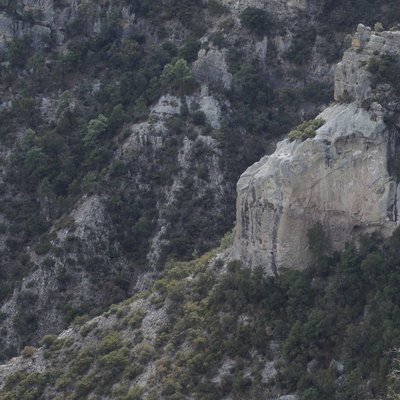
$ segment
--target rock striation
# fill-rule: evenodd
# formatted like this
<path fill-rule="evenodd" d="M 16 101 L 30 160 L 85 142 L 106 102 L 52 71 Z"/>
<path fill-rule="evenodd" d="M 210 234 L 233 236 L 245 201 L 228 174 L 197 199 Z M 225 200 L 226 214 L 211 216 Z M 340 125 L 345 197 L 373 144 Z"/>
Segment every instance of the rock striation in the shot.
<path fill-rule="evenodd" d="M 324 119 L 324 124 L 316 132 L 315 136 L 304 141 L 285 139 L 279 143 L 274 154 L 264 157 L 245 171 L 237 184 L 237 223 L 234 247 L 234 255 L 242 260 L 245 265 L 251 267 L 262 265 L 267 274 L 277 274 L 280 268 L 303 269 L 312 261 L 307 234 L 308 230 L 320 222 L 323 226 L 327 242 L 332 250 L 342 250 L 348 241 L 357 240 L 361 234 L 377 231 L 388 236 L 398 226 L 400 190 L 395 178 L 390 175 L 390 163 L 394 156 L 396 128 L 386 123 L 391 111 L 378 103 L 378 91 L 391 89 L 374 85 L 372 77 L 368 70 L 368 61 L 382 53 L 396 55 L 400 53 L 400 32 L 386 32 L 376 33 L 360 25 L 353 41 L 352 47 L 345 52 L 342 62 L 337 65 L 335 76 L 335 103 L 325 110 L 317 118 Z"/>

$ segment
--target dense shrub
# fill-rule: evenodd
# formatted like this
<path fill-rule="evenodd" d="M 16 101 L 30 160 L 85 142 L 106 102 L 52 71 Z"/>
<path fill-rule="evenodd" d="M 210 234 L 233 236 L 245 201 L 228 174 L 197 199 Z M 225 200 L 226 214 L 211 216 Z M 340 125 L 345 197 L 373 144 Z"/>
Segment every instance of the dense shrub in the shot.
<path fill-rule="evenodd" d="M 123 344 L 121 337 L 117 332 L 115 332 L 108 334 L 101 342 L 98 349 L 100 353 L 101 354 L 106 354 L 112 351 L 119 349 Z"/>
<path fill-rule="evenodd" d="M 168 398 L 191 396 L 198 398 L 218 398 L 229 393 L 239 398 L 258 398 L 269 388 L 257 377 L 264 364 L 258 364 L 259 357 L 271 357 L 269 343 L 279 341 L 282 355 L 274 385 L 286 391 L 299 393 L 299 399 L 310 400 L 328 398 L 334 400 L 367 398 L 372 391 L 381 397 L 385 397 L 390 367 L 390 349 L 399 346 L 400 318 L 400 301 L 397 290 L 400 280 L 400 268 L 397 254 L 400 232 L 396 231 L 392 238 L 384 241 L 377 235 L 363 237 L 359 247 L 348 246 L 342 253 L 327 257 L 320 242 L 323 238 L 322 227 L 317 225 L 308 232 L 311 246 L 318 255 L 315 265 L 304 271 L 281 270 L 279 277 L 265 277 L 263 268 L 246 269 L 237 261 L 229 263 L 225 272 L 217 276 L 211 253 L 191 262 L 170 263 L 161 279 L 156 282 L 152 295 L 165 299 L 165 294 L 180 283 L 180 304 L 175 303 L 168 310 L 168 321 L 157 334 L 155 347 L 147 340 L 132 348 L 122 338 L 133 336 L 112 332 L 100 339 L 97 346 L 79 350 L 72 346 L 65 354 L 68 358 L 66 373 L 58 378 L 56 387 L 60 394 L 72 388 L 75 396 L 82 397 L 94 390 L 98 393 L 109 393 L 114 384 L 126 379 L 135 380 L 143 371 L 143 365 L 154 359 L 160 386 L 156 387 Z M 9 379 L 5 390 L 14 393 L 25 393 L 25 378 L 18 376 Z M 236 361 L 219 384 L 212 381 L 227 357 Z M 47 340 L 53 352 L 66 347 L 65 340 Z M 45 381 L 39 380 L 41 390 L 55 385 L 49 374 Z M 125 304 L 110 310 L 117 315 L 125 315 Z M 332 360 L 339 359 L 343 366 L 340 371 L 332 368 Z M 118 328 L 131 332 L 140 325 L 134 324 Z M 121 396 L 127 396 L 129 391 L 120 389 Z M 368 380 L 368 392 L 362 383 Z M 91 345 L 97 339 L 93 335 Z"/>
<path fill-rule="evenodd" d="M 197 54 L 201 47 L 201 43 L 197 39 L 193 37 L 189 37 L 185 42 L 183 46 L 180 50 L 179 53 L 180 57 L 181 57 L 188 62 L 186 63 L 191 63 L 197 59 Z"/>
<path fill-rule="evenodd" d="M 395 0 L 389 0 L 384 3 L 378 0 L 355 0 L 354 2 L 350 3 L 345 0 L 326 0 L 321 10 L 321 20 L 331 27 L 331 29 L 344 30 L 348 31 L 354 28 L 358 23 L 362 23 L 368 26 L 373 26 L 377 21 L 381 21 L 384 26 L 390 26 L 398 22 L 400 15 L 400 11 L 396 5 Z"/>
<path fill-rule="evenodd" d="M 130 160 L 115 161 L 116 150 L 131 133 L 130 125 L 148 118 L 150 107 L 167 91 L 180 95 L 190 94 L 195 87 L 190 74 L 191 63 L 196 59 L 206 24 L 228 11 L 216 1 L 175 0 L 167 2 L 118 0 L 100 9 L 101 31 L 94 29 L 98 4 L 90 0 L 82 3 L 65 32 L 66 47 L 57 48 L 47 40 L 41 51 L 33 50 L 29 37 L 9 41 L 6 62 L 1 65 L 1 83 L 4 93 L 16 94 L 10 110 L 4 102 L 0 132 L 2 144 L 14 150 L 1 190 L 12 195 L 3 199 L 5 248 L 1 255 L 0 300 L 6 300 L 24 277 L 35 268 L 34 262 L 22 262 L 17 256 L 30 247 L 40 256 L 47 255 L 43 265 L 50 272 L 56 259 L 61 267 L 55 280 L 60 292 L 61 311 L 67 323 L 90 308 L 95 313 L 98 305 L 77 304 L 88 299 L 67 299 L 74 289 L 77 270 L 82 267 L 89 280 L 104 296 L 98 296 L 101 307 L 128 296 L 132 277 L 146 267 L 150 241 L 160 220 L 159 205 L 163 203 L 163 195 L 179 172 L 178 153 L 185 136 L 194 139 L 199 132 L 210 134 L 219 141 L 221 164 L 226 180 L 226 201 L 221 208 L 215 191 L 205 189 L 211 175 L 207 165 L 207 149 L 195 149 L 190 175 L 177 191 L 177 201 L 162 214 L 171 230 L 164 252 L 173 257 L 187 259 L 212 247 L 217 237 L 231 226 L 234 216 L 233 186 L 242 171 L 264 154 L 270 140 L 278 138 L 299 122 L 298 109 L 312 109 L 314 105 L 330 100 L 330 92 L 312 84 L 304 89 L 282 90 L 269 84 L 271 77 L 280 72 L 278 68 L 265 70 L 262 60 L 249 58 L 226 33 L 236 25 L 232 18 L 221 20 L 220 29 L 225 32 L 208 35 L 213 44 L 228 49 L 229 67 L 234 79 L 232 90 L 211 87 L 217 98 L 229 100 L 232 113 L 223 113 L 223 127 L 218 131 L 197 128 L 205 123 L 203 114 L 184 114 L 171 120 L 161 148 L 153 153 L 149 146 L 139 154 L 129 154 Z M 338 48 L 333 37 L 340 41 L 342 30 L 349 32 L 357 23 L 379 18 L 387 27 L 398 18 L 398 4 L 394 1 L 359 0 L 352 2 L 326 0 L 312 24 L 306 15 L 303 26 L 296 35 L 287 57 L 300 66 L 309 57 L 317 32 L 325 47 L 322 51 L 330 60 L 336 56 Z M 44 235 L 59 217 L 70 214 L 78 198 L 95 193 L 107 201 L 107 214 L 110 218 L 110 246 L 100 245 L 94 250 L 100 257 L 74 257 L 82 252 L 77 241 L 67 240 L 63 248 L 53 244 L 54 238 Z M 251 31 L 259 39 L 271 31 L 273 21 L 265 11 L 248 7 L 241 15 L 242 31 L 238 33 L 241 40 Z M 18 310 L 15 326 L 23 342 L 29 344 L 36 339 L 37 318 L 34 307 Z M 127 35 L 122 36 L 120 6 L 129 7 L 144 23 Z M 31 12 L 20 15 L 13 1 L 1 1 L 0 8 L 14 14 L 26 27 L 41 16 Z M 251 298 L 237 271 L 239 281 L 234 289 L 226 289 L 223 295 L 232 303 Z M 176 306 L 183 306 L 185 299 L 183 284 L 169 284 L 167 293 Z M 243 332 L 239 330 L 236 337 L 228 342 L 232 354 L 248 354 L 249 343 L 241 340 Z M 387 60 L 374 71 L 384 80 L 398 75 L 395 65 Z M 261 350 L 264 337 L 261 322 L 251 339 Z M 372 266 L 377 262 L 372 256 L 364 265 L 371 277 L 377 274 Z M 173 25 L 183 34 L 172 43 L 168 35 Z M 114 271 L 120 268 L 119 257 L 127 257 L 130 271 Z M 204 386 L 199 391 L 215 398 L 215 388 Z M 209 214 L 203 211 L 222 209 L 210 222 Z M 89 379 L 80 382 L 83 392 L 92 385 Z M 41 110 L 51 111 L 58 107 L 54 116 L 41 115 Z M 68 4 L 63 0 L 58 0 L 54 6 L 61 8 Z M 140 28 L 151 24 L 156 28 L 147 36 L 149 30 Z M 0 353 L 12 354 L 1 343 Z M 72 231 L 75 227 L 69 225 L 55 227 Z M 40 98 L 51 100 L 49 106 L 41 103 Z M 297 293 L 296 297 L 306 302 L 308 298 Z M 274 47 L 269 45 L 269 55 L 273 57 Z M 284 323 L 276 331 L 285 332 Z M 134 317 L 131 325 L 141 324 Z M 208 291 L 204 284 L 201 293 Z"/>
<path fill-rule="evenodd" d="M 98 361 L 99 365 L 103 370 L 104 372 L 109 373 L 114 377 L 116 377 L 124 370 L 128 363 L 129 351 L 125 348 L 120 348 L 122 349 L 112 351 L 109 353 L 100 357 Z"/>
<path fill-rule="evenodd" d="M 13 67 L 22 68 L 25 66 L 28 60 L 32 53 L 31 40 L 28 36 L 23 38 L 18 38 L 13 40 L 8 44 L 7 55 L 7 61 L 9 61 Z"/>
<path fill-rule="evenodd" d="M 207 3 L 207 9 L 211 15 L 215 16 L 219 16 L 226 12 L 226 8 L 217 0 L 209 0 Z"/>
<path fill-rule="evenodd" d="M 312 53 L 312 50 L 314 46 L 316 37 L 316 32 L 313 26 L 307 27 L 295 36 L 291 45 L 289 49 L 286 54 L 286 58 L 291 62 L 295 64 L 301 65 L 306 63 L 309 59 Z"/>
<path fill-rule="evenodd" d="M 307 121 L 301 124 L 294 129 L 295 130 L 290 131 L 288 135 L 289 139 L 294 140 L 299 139 L 304 140 L 306 139 L 315 137 L 316 133 L 317 128 L 318 129 L 326 123 L 323 119 L 315 119 L 313 120 Z"/>
<path fill-rule="evenodd" d="M 400 95 L 400 83 L 397 77 L 400 72 L 400 60 L 398 56 L 390 54 L 383 54 L 378 57 L 371 57 L 368 63 L 367 69 L 371 74 L 375 83 L 377 84 L 381 83 L 385 83 L 391 85 L 397 95 Z"/>
<path fill-rule="evenodd" d="M 263 10 L 258 8 L 252 7 L 248 7 L 241 13 L 240 18 L 241 24 L 252 32 L 253 32 L 257 35 L 261 36 L 265 35 L 269 33 L 271 29 L 272 21 L 269 15 Z"/>
<path fill-rule="evenodd" d="M 160 78 L 160 83 L 167 88 L 171 89 L 179 94 L 185 94 L 192 90 L 194 83 L 190 70 L 187 63 L 184 59 L 176 59 L 173 63 L 167 64 L 164 68 Z"/>

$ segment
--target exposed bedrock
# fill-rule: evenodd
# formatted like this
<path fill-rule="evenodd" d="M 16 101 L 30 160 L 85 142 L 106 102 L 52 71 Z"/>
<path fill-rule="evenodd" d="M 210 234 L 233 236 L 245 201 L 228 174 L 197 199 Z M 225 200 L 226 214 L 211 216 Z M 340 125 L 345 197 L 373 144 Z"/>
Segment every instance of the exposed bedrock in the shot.
<path fill-rule="evenodd" d="M 389 173 L 389 165 L 393 156 L 395 129 L 385 123 L 390 112 L 377 102 L 379 90 L 391 90 L 371 85 L 372 78 L 367 69 L 369 59 L 383 53 L 399 54 L 400 48 L 400 36 L 398 32 L 371 33 L 367 27 L 359 26 L 353 45 L 345 54 L 342 62 L 338 64 L 335 76 L 335 98 L 337 102 L 322 112 L 318 117 L 326 122 L 318 129 L 314 138 L 281 141 L 272 155 L 264 157 L 245 171 L 237 184 L 237 221 L 234 254 L 250 267 L 262 265 L 268 274 L 278 273 L 280 268 L 305 268 L 311 261 L 307 232 L 317 223 L 322 223 L 330 250 L 341 250 L 347 242 L 358 239 L 361 234 L 376 231 L 388 236 L 397 226 L 400 192 L 397 182 Z M 367 108 L 365 100 L 370 100 Z M 342 99 L 345 93 L 347 102 Z"/>

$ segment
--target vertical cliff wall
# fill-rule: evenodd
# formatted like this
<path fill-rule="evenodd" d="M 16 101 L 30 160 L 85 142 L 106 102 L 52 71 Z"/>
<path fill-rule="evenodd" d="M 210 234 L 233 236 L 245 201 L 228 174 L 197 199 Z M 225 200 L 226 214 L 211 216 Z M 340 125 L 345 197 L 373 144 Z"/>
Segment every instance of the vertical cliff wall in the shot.
<path fill-rule="evenodd" d="M 248 266 L 263 265 L 267 274 L 275 274 L 283 267 L 300 269 L 306 267 L 311 261 L 307 232 L 317 223 L 321 223 L 325 231 L 327 243 L 332 250 L 341 250 L 347 242 L 358 238 L 361 234 L 377 230 L 388 235 L 398 226 L 399 192 L 398 184 L 388 171 L 393 154 L 393 146 L 396 129 L 385 122 L 395 115 L 394 107 L 380 104 L 379 95 L 383 92 L 389 93 L 393 89 L 387 84 L 377 84 L 371 75 L 370 60 L 389 55 L 396 58 L 400 51 L 400 32 L 388 32 L 374 33 L 368 28 L 359 26 L 351 47 L 344 55 L 343 60 L 337 67 L 335 77 L 335 102 L 317 117 L 323 124 L 316 132 L 315 137 L 305 139 L 287 139 L 279 143 L 274 154 L 263 158 L 244 172 L 237 185 L 237 225 L 234 252 Z"/>

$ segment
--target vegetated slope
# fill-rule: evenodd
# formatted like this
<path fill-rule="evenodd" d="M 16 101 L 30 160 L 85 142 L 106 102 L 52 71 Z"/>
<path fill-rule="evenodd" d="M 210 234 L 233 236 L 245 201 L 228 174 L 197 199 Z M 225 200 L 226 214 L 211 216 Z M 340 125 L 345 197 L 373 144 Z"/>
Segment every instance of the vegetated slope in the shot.
<path fill-rule="evenodd" d="M 384 241 L 377 236 L 365 237 L 359 250 L 349 244 L 343 253 L 327 258 L 320 251 L 324 236 L 310 237 L 317 262 L 307 271 L 285 271 L 278 277 L 264 277 L 261 269 L 245 269 L 236 261 L 225 264 L 226 252 L 211 252 L 191 262 L 171 262 L 150 290 L 111 308 L 101 316 L 88 321 L 81 319 L 59 336 L 44 336 L 39 349 L 26 347 L 21 356 L 0 367 L 0 376 L 4 382 L 0 394 L 1 399 L 110 399 L 257 399 L 276 399 L 285 394 L 291 394 L 301 400 L 322 399 L 383 399 L 386 395 L 393 348 L 400 345 L 400 299 L 398 293 L 400 270 L 398 254 L 400 235 L 398 230 L 390 240 Z"/>
<path fill-rule="evenodd" d="M 277 8 L 256 9 L 254 2 L 243 2 L 240 11 L 215 1 L 155 2 L 103 1 L 0 1 L 2 63 L 0 71 L 1 117 L 1 273 L 0 291 L 2 332 L 0 358 L 8 358 L 47 332 L 58 332 L 76 317 L 88 313 L 92 315 L 144 287 L 163 266 L 168 255 L 184 260 L 213 247 L 220 236 L 232 226 L 234 215 L 234 185 L 239 174 L 266 151 L 269 145 L 306 115 L 314 115 L 320 106 L 330 101 L 329 83 L 332 79 L 332 64 L 341 53 L 342 39 L 359 22 L 371 23 L 372 9 L 386 25 L 396 21 L 395 5 L 390 2 L 357 2 L 350 17 L 343 21 L 339 14 L 347 6 L 340 3 L 309 4 L 308 8 L 286 8 L 284 3 L 276 2 Z"/>

